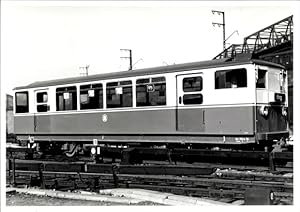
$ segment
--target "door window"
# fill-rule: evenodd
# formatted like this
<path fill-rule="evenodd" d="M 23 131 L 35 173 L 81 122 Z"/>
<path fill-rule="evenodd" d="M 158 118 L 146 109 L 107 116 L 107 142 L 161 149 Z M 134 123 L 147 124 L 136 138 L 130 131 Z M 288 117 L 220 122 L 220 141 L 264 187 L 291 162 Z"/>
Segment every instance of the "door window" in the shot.
<path fill-rule="evenodd" d="M 192 77 L 184 78 L 183 81 L 183 90 L 184 92 L 188 92 L 201 91 L 202 89 L 202 77 L 198 76 L 199 77 Z"/>
<path fill-rule="evenodd" d="M 179 95 L 179 104 L 183 103 L 185 105 L 202 104 L 203 102 L 203 97 L 201 93 L 203 88 L 203 81 L 202 76 L 192 76 L 188 77 L 183 77 L 182 82 L 182 95 L 183 96 Z"/>
<path fill-rule="evenodd" d="M 47 112 L 49 110 L 49 106 L 47 105 L 48 99 L 48 93 L 45 91 L 41 92 L 36 92 L 36 102 L 37 112 Z"/>
<path fill-rule="evenodd" d="M 202 98 L 202 94 L 185 94 L 183 97 L 183 103 L 184 105 L 197 104 L 202 104 L 203 100 Z"/>

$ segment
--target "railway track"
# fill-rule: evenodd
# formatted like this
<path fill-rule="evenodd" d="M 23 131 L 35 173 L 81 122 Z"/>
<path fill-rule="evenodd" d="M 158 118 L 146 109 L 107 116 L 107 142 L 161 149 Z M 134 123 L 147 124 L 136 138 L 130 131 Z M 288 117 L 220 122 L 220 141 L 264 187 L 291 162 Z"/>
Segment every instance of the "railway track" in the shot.
<path fill-rule="evenodd" d="M 43 161 L 8 160 L 7 181 L 15 185 L 20 185 L 39 186 L 43 188 L 47 188 L 63 190 L 71 190 L 82 189 L 95 191 L 100 189 L 116 187 L 123 188 L 142 188 L 198 197 L 205 197 L 226 202 L 231 202 L 237 200 L 243 200 L 247 203 L 247 195 L 254 190 L 256 191 L 272 192 L 273 198 L 272 204 L 292 204 L 293 200 L 293 174 L 285 172 L 271 173 L 267 171 L 256 170 L 250 171 L 243 170 L 244 166 L 239 170 L 227 169 L 209 166 L 181 165 L 132 165 L 110 164 L 101 164 L 77 162 L 70 163 Z"/>
<path fill-rule="evenodd" d="M 174 149 L 170 150 L 158 148 L 154 149 L 142 148 L 130 148 L 126 149 L 105 147 L 101 149 L 101 158 L 93 158 L 83 155 L 70 159 L 64 157 L 60 154 L 54 155 L 40 154 L 32 149 L 24 148 L 16 148 L 8 147 L 7 152 L 7 181 L 16 186 L 23 185 L 62 190 L 73 190 L 80 189 L 96 191 L 107 188 L 142 188 L 198 197 L 204 197 L 225 202 L 244 201 L 247 205 L 253 203 L 253 198 L 258 200 L 258 204 L 293 204 L 293 150 L 277 152 L 220 150 L 214 151 L 203 149 Z M 269 197 L 272 192 L 272 201 Z M 253 193 L 258 195 L 253 197 Z"/>

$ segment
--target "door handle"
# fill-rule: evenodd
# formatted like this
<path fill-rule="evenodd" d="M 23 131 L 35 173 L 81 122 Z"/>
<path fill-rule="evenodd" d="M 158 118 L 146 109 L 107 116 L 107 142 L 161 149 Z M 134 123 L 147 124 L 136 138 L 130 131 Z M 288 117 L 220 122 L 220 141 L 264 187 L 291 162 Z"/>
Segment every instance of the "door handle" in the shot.
<path fill-rule="evenodd" d="M 180 95 L 179 100 L 179 104 L 183 103 L 182 102 L 182 97 Z"/>

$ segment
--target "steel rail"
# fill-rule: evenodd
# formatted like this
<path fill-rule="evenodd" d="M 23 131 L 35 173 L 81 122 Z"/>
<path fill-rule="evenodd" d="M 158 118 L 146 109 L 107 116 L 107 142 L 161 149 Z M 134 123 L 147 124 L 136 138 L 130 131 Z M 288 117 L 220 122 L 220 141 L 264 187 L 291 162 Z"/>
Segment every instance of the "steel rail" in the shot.
<path fill-rule="evenodd" d="M 101 189 L 114 187 L 141 188 L 172 192 L 178 194 L 213 197 L 213 196 L 226 197 L 230 197 L 234 199 L 242 199 L 245 194 L 246 190 L 250 188 L 269 189 L 275 192 L 277 199 L 287 200 L 292 203 L 293 195 L 293 183 L 253 180 L 242 180 L 234 179 L 208 178 L 187 177 L 169 176 L 147 175 L 118 174 L 114 175 L 105 173 L 90 173 L 68 172 L 58 172 L 44 171 L 43 174 L 44 184 L 46 188 L 54 188 L 60 190 L 71 190 L 92 188 L 97 190 Z M 37 179 L 39 177 L 33 177 L 40 175 L 39 171 L 24 171 L 16 170 L 16 175 L 19 182 L 23 184 L 31 184 L 33 179 Z"/>

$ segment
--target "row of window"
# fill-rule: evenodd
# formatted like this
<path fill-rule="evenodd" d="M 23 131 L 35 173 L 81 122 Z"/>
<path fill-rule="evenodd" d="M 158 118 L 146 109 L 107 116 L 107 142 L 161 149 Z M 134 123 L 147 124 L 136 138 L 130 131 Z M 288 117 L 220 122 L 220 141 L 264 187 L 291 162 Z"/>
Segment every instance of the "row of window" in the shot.
<path fill-rule="evenodd" d="M 165 77 L 157 77 L 155 78 L 145 78 L 136 80 L 136 107 L 155 106 L 166 105 L 166 81 Z M 110 82 L 106 84 L 106 107 L 109 108 L 133 107 L 132 80 L 127 80 L 125 81 L 120 81 Z M 95 84 L 81 85 L 79 98 L 81 110 L 92 109 L 103 109 L 103 86 L 100 82 Z M 235 69 L 233 70 L 217 71 L 215 74 L 215 89 L 233 88 L 242 87 L 247 87 L 247 76 L 246 69 Z M 183 104 L 202 104 L 203 98 L 201 92 L 203 88 L 203 81 L 201 76 L 183 78 L 182 85 L 182 89 L 184 93 L 183 99 L 179 99 L 179 103 L 183 102 Z M 56 111 L 77 110 L 77 90 L 76 86 L 69 86 L 56 89 Z M 28 92 L 16 92 L 16 113 L 24 113 L 29 112 Z M 36 92 L 36 104 L 37 112 L 46 112 L 50 110 L 48 103 L 48 93 L 45 91 Z M 189 94 L 189 92 L 196 92 L 198 93 Z"/>
<path fill-rule="evenodd" d="M 136 81 L 136 107 L 166 105 L 166 82 L 165 77 L 158 77 L 156 78 L 150 78 L 140 79 Z M 128 80 L 129 81 L 119 81 L 106 83 L 106 107 L 109 108 L 133 107 L 132 81 Z M 80 110 L 93 109 L 103 109 L 103 86 L 100 82 L 96 84 L 82 85 L 80 87 Z M 68 86 L 70 87 L 56 88 L 56 111 L 77 110 L 77 91 L 76 86 Z M 24 113 L 29 112 L 28 91 L 23 92 L 16 92 L 16 113 Z M 48 93 L 44 91 L 36 93 L 36 102 L 37 112 L 46 112 L 50 110 L 48 103 Z"/>

